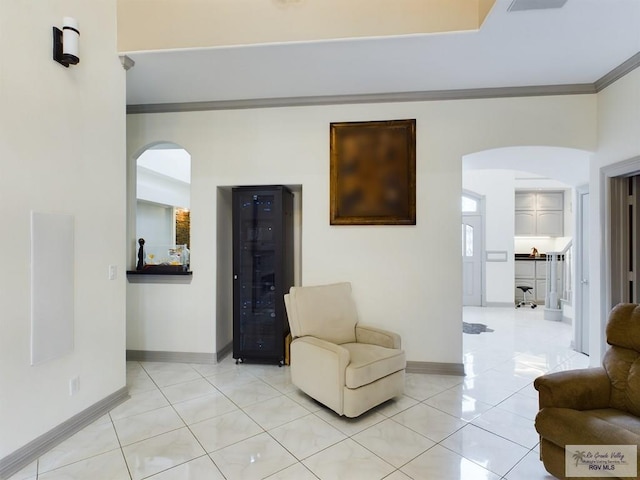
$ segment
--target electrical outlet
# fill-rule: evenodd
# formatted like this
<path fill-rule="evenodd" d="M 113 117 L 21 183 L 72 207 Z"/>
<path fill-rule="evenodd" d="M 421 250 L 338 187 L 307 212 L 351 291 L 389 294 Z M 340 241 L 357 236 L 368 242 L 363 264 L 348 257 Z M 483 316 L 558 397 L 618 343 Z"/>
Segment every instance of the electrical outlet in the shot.
<path fill-rule="evenodd" d="M 78 393 L 80 387 L 79 382 L 79 376 L 75 376 L 69 380 L 69 395 L 72 396 Z"/>
<path fill-rule="evenodd" d="M 109 280 L 113 280 L 117 279 L 117 266 L 115 265 L 110 265 L 108 271 L 109 272 L 108 275 Z"/>

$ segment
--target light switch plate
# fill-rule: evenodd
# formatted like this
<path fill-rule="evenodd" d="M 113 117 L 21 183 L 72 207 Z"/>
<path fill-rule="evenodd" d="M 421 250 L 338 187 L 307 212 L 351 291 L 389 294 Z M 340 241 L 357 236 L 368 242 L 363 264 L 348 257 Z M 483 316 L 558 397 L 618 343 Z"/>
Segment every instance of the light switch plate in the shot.
<path fill-rule="evenodd" d="M 117 279 L 117 266 L 115 265 L 110 265 L 109 268 L 109 272 L 108 276 L 109 280 L 113 280 Z"/>

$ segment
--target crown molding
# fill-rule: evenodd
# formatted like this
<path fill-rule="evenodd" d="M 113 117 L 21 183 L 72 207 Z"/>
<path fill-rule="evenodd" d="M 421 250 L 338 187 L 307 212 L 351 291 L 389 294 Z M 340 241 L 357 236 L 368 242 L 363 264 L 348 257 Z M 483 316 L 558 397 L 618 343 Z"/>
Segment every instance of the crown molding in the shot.
<path fill-rule="evenodd" d="M 337 105 L 356 104 L 418 102 L 521 97 L 596 94 L 640 66 L 640 51 L 593 83 L 558 85 L 529 86 L 427 91 L 370 94 L 294 97 L 209 101 L 127 105 L 127 114 L 169 113 L 226 110 Z"/>
<path fill-rule="evenodd" d="M 128 71 L 129 70 L 135 66 L 135 61 L 128 56 L 126 55 L 119 55 L 120 60 L 124 70 Z"/>
<path fill-rule="evenodd" d="M 231 110 L 265 108 L 338 105 L 347 104 L 414 102 L 477 99 L 540 96 L 586 94 L 596 93 L 593 84 L 573 84 L 569 85 L 558 85 L 492 88 L 390 93 L 301 97 L 270 98 L 256 99 L 172 103 L 127 105 L 127 114 L 168 113 L 219 110 Z"/>
<path fill-rule="evenodd" d="M 640 51 L 627 60 L 610 71 L 595 82 L 594 85 L 596 92 L 600 92 L 613 83 L 637 68 L 640 66 Z"/>

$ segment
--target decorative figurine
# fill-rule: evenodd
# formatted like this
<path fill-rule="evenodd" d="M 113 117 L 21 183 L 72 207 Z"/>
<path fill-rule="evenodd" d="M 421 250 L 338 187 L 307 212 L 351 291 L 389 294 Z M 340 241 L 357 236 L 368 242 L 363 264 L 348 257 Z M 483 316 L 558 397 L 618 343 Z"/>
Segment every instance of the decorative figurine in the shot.
<path fill-rule="evenodd" d="M 539 253 L 537 248 L 535 247 L 532 248 L 532 254 L 531 252 L 530 257 L 534 257 L 534 258 L 539 256 Z"/>
<path fill-rule="evenodd" d="M 184 244 L 182 249 L 181 260 L 183 268 L 185 272 L 189 271 L 190 263 L 190 252 L 186 244 Z"/>
<path fill-rule="evenodd" d="M 145 242 L 144 238 L 140 238 L 138 241 L 139 245 L 138 255 L 138 260 L 136 268 L 136 270 L 142 270 L 144 267 L 144 256 L 145 258 L 144 250 L 144 246 Z"/>

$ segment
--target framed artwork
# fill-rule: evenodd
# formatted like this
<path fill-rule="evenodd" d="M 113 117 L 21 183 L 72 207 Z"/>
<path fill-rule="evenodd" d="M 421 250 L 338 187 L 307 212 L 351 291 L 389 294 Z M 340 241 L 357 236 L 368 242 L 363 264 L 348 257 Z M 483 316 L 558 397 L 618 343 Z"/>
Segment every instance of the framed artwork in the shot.
<path fill-rule="evenodd" d="M 410 120 L 334 123 L 330 124 L 330 225 L 416 225 L 416 120 Z"/>

